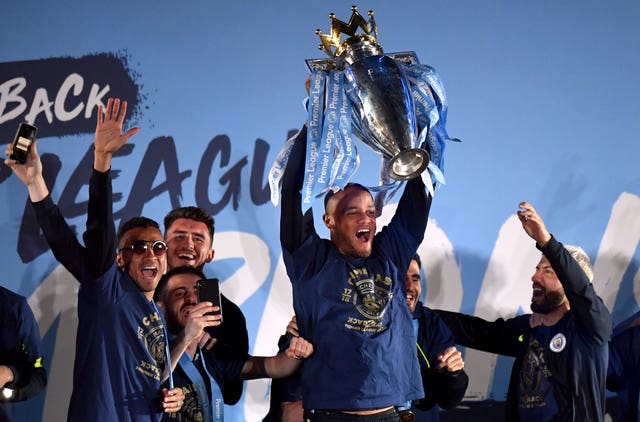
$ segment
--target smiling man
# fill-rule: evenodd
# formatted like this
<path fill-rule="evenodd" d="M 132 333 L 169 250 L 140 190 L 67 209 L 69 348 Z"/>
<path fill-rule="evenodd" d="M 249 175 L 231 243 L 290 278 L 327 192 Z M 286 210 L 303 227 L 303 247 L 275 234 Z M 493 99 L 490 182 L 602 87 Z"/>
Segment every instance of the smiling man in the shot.
<path fill-rule="evenodd" d="M 301 359 L 308 357 L 313 351 L 313 346 L 301 337 L 293 339 L 287 350 L 275 356 L 269 357 L 250 356 L 246 354 L 228 358 L 221 358 L 214 348 L 209 350 L 205 345 L 210 337 L 203 330 L 208 327 L 220 324 L 220 314 L 216 314 L 217 308 L 209 302 L 199 302 L 197 283 L 206 277 L 202 272 L 191 266 L 174 268 L 163 276 L 155 292 L 155 298 L 165 313 L 170 333 L 176 336 L 175 342 L 186 345 L 185 352 L 181 357 L 177 368 L 174 373 L 176 386 L 182 387 L 185 394 L 185 404 L 178 414 L 169 414 L 164 419 L 168 421 L 223 421 L 222 391 L 227 383 L 239 380 L 269 377 L 279 378 L 291 375 L 301 365 Z"/>
<path fill-rule="evenodd" d="M 321 239 L 315 232 L 312 209 L 302 214 L 300 190 L 304 181 L 306 126 L 297 136 L 282 180 L 281 241 L 285 266 L 293 287 L 293 302 L 300 334 L 314 345 L 315 354 L 302 365 L 302 394 L 305 420 L 315 421 L 332 420 L 356 420 L 366 414 L 368 421 L 398 421 L 398 407 L 404 409 L 409 401 L 423 397 L 423 392 L 410 313 L 405 303 L 405 274 L 411 260 L 424 236 L 431 202 L 420 177 L 407 182 L 395 214 L 389 225 L 376 234 L 376 210 L 371 193 L 361 185 L 353 184 L 325 198 L 324 224 L 329 230 L 331 240 Z"/>
<path fill-rule="evenodd" d="M 608 357 L 607 342 L 611 333 L 611 315 L 595 291 L 591 282 L 593 277 L 589 259 L 582 249 L 571 246 L 564 246 L 549 233 L 542 219 L 530 203 L 521 202 L 517 214 L 525 232 L 536 242 L 536 246 L 543 254 L 532 277 L 532 289 L 531 309 L 533 313 L 490 322 L 479 318 L 451 312 L 437 311 L 451 330 L 458 344 L 492 353 L 515 357 L 508 390 L 505 421 L 604 421 L 605 379 Z"/>
<path fill-rule="evenodd" d="M 126 110 L 126 102 L 108 99 L 106 110 L 99 108 L 94 139 L 94 162 L 90 180 L 86 230 L 83 236 L 85 246 L 81 245 L 53 202 L 42 176 L 42 165 L 34 143 L 24 166 L 9 160 L 4 161 L 27 187 L 40 225 L 55 257 L 80 283 L 78 295 L 78 323 L 72 394 L 69 405 L 68 421 L 124 421 L 147 422 L 160 421 L 164 412 L 177 412 L 181 407 L 185 396 L 180 388 L 162 388 L 164 380 L 169 376 L 167 338 L 162 316 L 153 302 L 153 293 L 166 268 L 166 247 L 157 222 L 144 217 L 136 217 L 124 223 L 116 235 L 112 211 L 112 190 L 110 167 L 112 155 L 137 132 L 135 128 L 123 133 L 122 128 Z M 6 150 L 9 156 L 12 145 Z"/>
<path fill-rule="evenodd" d="M 406 290 L 406 303 L 412 315 L 416 340 L 416 344 L 422 382 L 425 393 L 424 398 L 413 401 L 412 406 L 419 421 L 426 422 L 435 422 L 439 420 L 440 409 L 450 409 L 459 404 L 464 396 L 468 383 L 468 376 L 464 371 L 464 364 L 461 353 L 455 348 L 453 335 L 449 329 L 433 310 L 424 306 L 420 300 L 422 292 L 421 267 L 421 260 L 417 253 L 411 261 L 405 278 Z"/>
<path fill-rule="evenodd" d="M 165 237 L 169 250 L 167 257 L 169 269 L 187 266 L 203 271 L 205 265 L 213 260 L 215 253 L 213 246 L 214 230 L 214 218 L 202 208 L 193 206 L 175 208 L 164 217 Z M 221 303 L 225 315 L 224 322 L 216 327 L 207 327 L 207 332 L 216 339 L 215 347 L 218 357 L 225 359 L 232 359 L 244 356 L 248 353 L 249 343 L 245 317 L 238 306 L 222 294 Z M 243 382 L 240 378 L 226 382 L 222 391 L 225 403 L 229 405 L 237 404 L 242 394 Z"/>

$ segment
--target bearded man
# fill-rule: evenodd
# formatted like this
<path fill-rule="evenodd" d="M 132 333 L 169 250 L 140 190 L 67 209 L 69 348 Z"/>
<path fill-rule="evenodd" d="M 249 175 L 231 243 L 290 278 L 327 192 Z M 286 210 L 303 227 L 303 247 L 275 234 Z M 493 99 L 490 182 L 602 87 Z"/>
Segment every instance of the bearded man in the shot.
<path fill-rule="evenodd" d="M 505 421 L 603 421 L 605 410 L 605 380 L 608 357 L 607 343 L 612 330 L 611 316 L 600 297 L 596 293 L 591 282 L 593 277 L 589 259 L 581 248 L 564 246 L 549 233 L 541 217 L 529 203 L 523 201 L 517 214 L 526 233 L 536 241 L 536 246 L 543 254 L 532 277 L 533 291 L 531 302 L 532 314 L 521 315 L 507 320 L 501 319 L 491 322 L 476 317 L 443 311 L 437 312 L 453 332 L 457 344 L 488 352 L 515 357 L 508 390 Z"/>

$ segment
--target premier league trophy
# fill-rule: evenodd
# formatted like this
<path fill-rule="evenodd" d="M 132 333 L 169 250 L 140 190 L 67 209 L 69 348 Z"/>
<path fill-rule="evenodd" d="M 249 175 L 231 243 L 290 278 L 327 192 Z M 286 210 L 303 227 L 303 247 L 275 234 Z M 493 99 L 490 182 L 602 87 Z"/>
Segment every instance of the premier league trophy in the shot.
<path fill-rule="evenodd" d="M 433 193 L 432 177 L 438 185 L 444 183 L 443 164 L 444 141 L 449 139 L 445 128 L 447 108 L 446 96 L 441 82 L 434 68 L 421 64 L 413 52 L 385 54 L 377 39 L 377 30 L 372 11 L 368 12 L 368 22 L 353 5 L 351 18 L 348 23 L 339 20 L 331 12 L 331 30 L 327 35 L 316 29 L 321 41 L 320 47 L 330 58 L 305 60 L 311 72 L 308 104 L 306 171 L 302 194 L 304 211 L 309 207 L 313 198 L 324 195 L 328 190 L 336 191 L 343 188 L 359 166 L 359 156 L 351 138 L 352 133 L 382 157 L 381 186 L 370 188 L 371 192 L 384 192 L 391 188 L 399 188 L 399 182 L 421 176 L 425 181 L 425 186 Z M 292 143 L 292 138 L 280 153 L 270 172 L 272 202 L 277 206 L 279 179 L 285 166 Z M 348 38 L 341 40 L 343 34 Z"/>
<path fill-rule="evenodd" d="M 348 24 L 336 19 L 334 13 L 330 14 L 331 22 L 331 34 L 323 34 L 320 29 L 316 30 L 322 42 L 319 48 L 325 51 L 330 57 L 330 62 L 319 60 L 307 60 L 311 69 L 332 67 L 344 73 L 346 93 L 351 104 L 355 125 L 354 132 L 359 138 L 387 161 L 387 171 L 390 177 L 397 180 L 404 180 L 416 177 L 427 167 L 430 157 L 426 149 L 416 147 L 418 137 L 413 100 L 408 81 L 402 68 L 390 55 L 384 55 L 382 47 L 377 43 L 377 28 L 371 10 L 368 14 L 371 21 L 367 22 L 353 5 L 351 18 Z M 341 33 L 349 37 L 341 42 Z M 363 34 L 356 33 L 361 27 Z"/>

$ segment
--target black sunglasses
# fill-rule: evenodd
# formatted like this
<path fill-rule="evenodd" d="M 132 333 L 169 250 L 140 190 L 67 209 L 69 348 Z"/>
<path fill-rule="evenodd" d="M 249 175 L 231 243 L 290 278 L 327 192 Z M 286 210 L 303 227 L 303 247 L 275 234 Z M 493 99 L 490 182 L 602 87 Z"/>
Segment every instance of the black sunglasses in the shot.
<path fill-rule="evenodd" d="M 129 250 L 138 255 L 145 254 L 149 249 L 149 244 L 155 256 L 159 256 L 164 255 L 167 251 L 167 246 L 165 242 L 160 240 L 153 241 L 149 240 L 134 240 L 131 244 L 120 249 L 121 252 L 127 250 Z"/>

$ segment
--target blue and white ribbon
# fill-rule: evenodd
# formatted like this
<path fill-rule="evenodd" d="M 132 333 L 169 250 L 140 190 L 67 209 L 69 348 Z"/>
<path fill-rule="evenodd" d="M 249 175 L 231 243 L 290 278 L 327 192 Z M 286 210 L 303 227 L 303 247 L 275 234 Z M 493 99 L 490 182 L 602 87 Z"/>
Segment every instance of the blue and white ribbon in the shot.
<path fill-rule="evenodd" d="M 329 190 L 335 191 L 343 189 L 358 168 L 360 161 L 358 153 L 351 137 L 352 133 L 362 133 L 359 120 L 354 116 L 354 111 L 347 95 L 343 72 L 334 69 L 329 71 L 321 70 L 313 70 L 311 77 L 310 95 L 307 104 L 308 113 L 307 150 L 304 181 L 302 191 L 302 208 L 304 212 L 310 208 L 314 199 L 325 194 Z M 407 78 L 413 100 L 419 136 L 415 143 L 417 147 L 428 149 L 430 153 L 430 161 L 427 168 L 421 176 L 430 194 L 433 195 L 433 182 L 437 185 L 445 184 L 444 169 L 445 141 L 459 141 L 450 138 L 446 130 L 447 102 L 443 84 L 435 70 L 431 67 L 420 64 L 410 64 L 398 61 Z M 277 206 L 279 201 L 279 188 L 280 180 L 293 144 L 295 137 L 288 140 L 271 169 L 269 176 L 272 203 Z M 400 189 L 403 183 L 390 179 L 386 173 L 386 163 L 383 158 L 379 186 L 368 187 L 376 197 L 376 203 L 380 205 L 389 201 Z"/>

